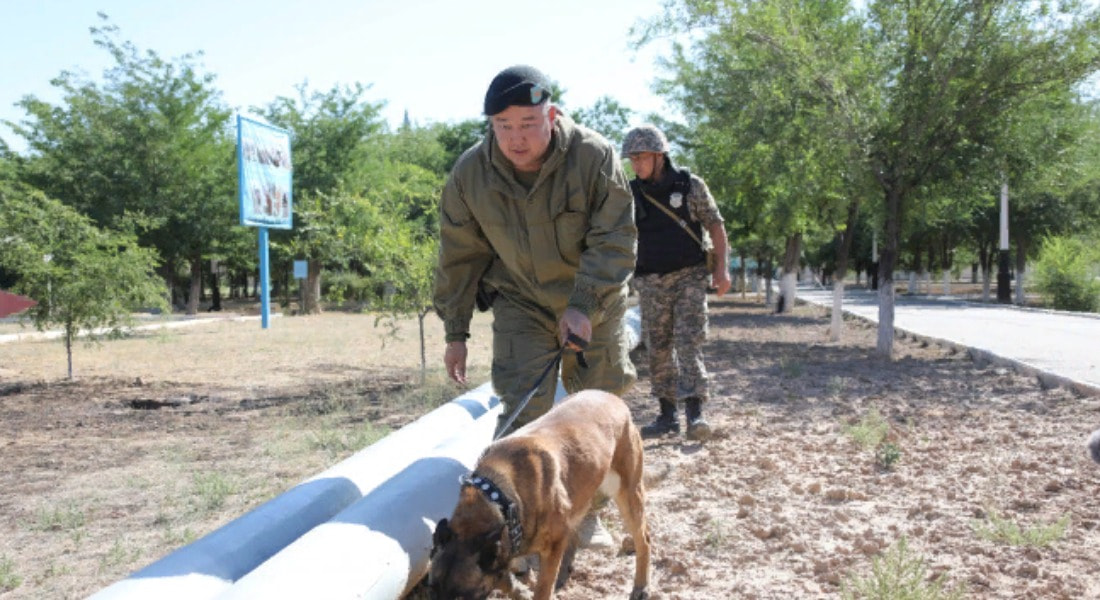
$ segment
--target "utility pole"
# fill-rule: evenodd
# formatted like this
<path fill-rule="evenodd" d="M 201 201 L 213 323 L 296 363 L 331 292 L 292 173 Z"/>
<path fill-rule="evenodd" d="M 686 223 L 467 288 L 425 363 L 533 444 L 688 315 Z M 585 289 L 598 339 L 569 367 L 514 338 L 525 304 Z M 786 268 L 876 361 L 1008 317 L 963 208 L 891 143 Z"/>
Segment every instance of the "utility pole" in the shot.
<path fill-rule="evenodd" d="M 1005 304 L 1011 303 L 1009 243 L 1008 226 L 1008 188 L 1007 181 L 1002 183 L 1000 203 L 1000 220 L 999 263 L 997 282 L 997 302 Z"/>

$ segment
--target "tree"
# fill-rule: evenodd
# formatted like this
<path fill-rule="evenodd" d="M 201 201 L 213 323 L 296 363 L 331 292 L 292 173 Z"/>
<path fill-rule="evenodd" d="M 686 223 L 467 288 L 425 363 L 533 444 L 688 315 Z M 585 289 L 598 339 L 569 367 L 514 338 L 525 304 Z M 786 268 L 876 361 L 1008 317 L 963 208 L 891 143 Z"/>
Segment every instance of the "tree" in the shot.
<path fill-rule="evenodd" d="M 133 324 L 132 313 L 140 309 L 168 310 L 163 286 L 155 271 L 157 263 L 155 251 L 139 246 L 134 235 L 96 228 L 89 218 L 34 189 L 0 182 L 0 232 L 10 232 L 0 239 L 0 267 L 15 274 L 17 278 L 14 290 L 39 302 L 27 312 L 39 331 L 55 326 L 63 327 L 69 379 L 73 378 L 72 345 L 79 334 L 86 333 L 92 340 L 104 330 L 117 334 L 121 328 Z"/>
<path fill-rule="evenodd" d="M 701 29 L 690 54 L 677 45 L 667 63 L 673 75 L 659 85 L 660 91 L 681 107 L 693 130 L 683 143 L 685 150 L 695 156 L 712 188 L 732 192 L 733 212 L 755 221 L 759 237 L 783 242 L 782 311 L 793 305 L 796 275 L 799 269 L 803 241 L 845 222 L 851 181 L 851 157 L 858 153 L 839 124 L 852 117 L 841 110 L 845 106 L 820 93 L 818 89 L 842 86 L 849 74 L 806 49 L 812 47 L 825 54 L 847 56 L 856 53 L 849 41 L 853 26 L 843 18 L 845 2 L 794 3 L 727 2 L 713 3 L 684 2 L 680 7 L 669 6 L 665 20 L 655 21 L 640 35 L 643 43 L 662 28 Z"/>
<path fill-rule="evenodd" d="M 377 161 L 371 162 L 370 150 L 385 127 L 380 115 L 382 105 L 366 101 L 364 96 L 368 88 L 358 83 L 348 86 L 336 85 L 328 91 L 311 91 L 304 82 L 297 88 L 298 98 L 279 97 L 266 107 L 254 109 L 270 122 L 291 132 L 296 207 L 295 227 L 292 232 L 275 234 L 274 239 L 288 247 L 291 255 L 307 259 L 308 265 L 303 313 L 320 313 L 321 275 L 324 263 L 347 261 L 340 253 L 347 245 L 341 237 L 347 226 L 337 220 L 337 214 L 346 214 L 344 207 L 332 204 L 372 185 L 371 175 L 380 172 Z"/>
<path fill-rule="evenodd" d="M 141 243 L 155 247 L 164 259 L 164 272 L 170 283 L 177 264 L 187 264 L 191 272 L 191 289 L 186 312 L 197 313 L 203 257 L 236 235 L 232 141 L 227 128 L 229 113 L 213 85 L 214 75 L 202 73 L 193 54 L 166 61 L 151 51 L 142 53 L 130 42 L 119 41 L 118 27 L 107 24 L 91 28 L 95 45 L 111 54 L 116 63 L 104 73 L 102 85 L 65 71 L 52 82 L 62 91 L 63 103 L 56 107 L 29 95 L 19 103 L 29 117 L 12 128 L 28 142 L 29 156 L 18 159 L 21 179 L 92 218 L 98 226 L 116 229 L 140 214 L 145 227 L 140 230 Z"/>
<path fill-rule="evenodd" d="M 1085 10 L 1080 2 L 1037 1 L 1028 3 L 960 0 L 882 1 L 870 3 L 866 13 L 858 13 L 842 0 L 807 3 L 789 0 L 761 3 L 727 0 L 701 2 L 683 0 L 667 4 L 664 20 L 683 30 L 700 29 L 707 32 L 695 55 L 719 57 L 716 68 L 695 73 L 702 78 L 717 80 L 738 73 L 746 56 L 770 55 L 767 71 L 751 70 L 742 78 L 749 87 L 774 81 L 791 83 L 778 89 L 798 93 L 804 107 L 827 107 L 838 116 L 833 132 L 858 150 L 846 155 L 851 173 L 860 171 L 877 181 L 883 234 L 879 270 L 879 354 L 890 359 L 893 347 L 894 274 L 905 225 L 915 206 L 929 198 L 925 191 L 994 156 L 997 134 L 1007 116 L 1034 98 L 1073 86 L 1095 71 L 1100 62 L 1100 21 L 1095 10 Z M 717 94 L 681 94 L 677 100 L 706 104 L 711 112 L 741 110 L 741 104 L 726 101 L 736 89 L 723 85 Z M 783 146 L 792 140 L 787 130 L 766 119 L 759 121 L 766 141 Z M 851 31 L 851 36 L 817 35 L 814 18 L 828 31 Z M 654 20 L 641 39 L 665 26 Z M 767 28 L 767 23 L 789 23 L 784 36 L 782 28 Z M 764 171 L 764 176 L 776 182 L 775 171 Z M 689 56 L 680 62 L 703 63 Z M 797 161 L 797 152 L 782 160 Z"/>
<path fill-rule="evenodd" d="M 616 148 L 620 148 L 634 111 L 623 105 L 613 97 L 605 95 L 598 98 L 591 107 L 577 109 L 571 112 L 571 117 L 578 123 L 601 134 L 613 143 Z"/>

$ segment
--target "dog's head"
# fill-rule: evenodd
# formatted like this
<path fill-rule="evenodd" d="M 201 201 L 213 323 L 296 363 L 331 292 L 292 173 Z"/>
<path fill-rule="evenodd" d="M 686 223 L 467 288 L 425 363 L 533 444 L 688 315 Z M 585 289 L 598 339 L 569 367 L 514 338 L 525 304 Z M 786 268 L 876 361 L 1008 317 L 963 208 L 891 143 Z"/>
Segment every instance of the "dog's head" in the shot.
<path fill-rule="evenodd" d="M 495 589 L 505 588 L 512 575 L 508 569 L 508 558 L 503 550 L 508 534 L 507 529 L 501 525 L 484 533 L 466 538 L 458 536 L 451 528 L 447 519 L 443 519 L 438 523 L 433 536 L 433 547 L 430 554 L 429 587 L 432 598 L 436 600 L 483 600 Z"/>

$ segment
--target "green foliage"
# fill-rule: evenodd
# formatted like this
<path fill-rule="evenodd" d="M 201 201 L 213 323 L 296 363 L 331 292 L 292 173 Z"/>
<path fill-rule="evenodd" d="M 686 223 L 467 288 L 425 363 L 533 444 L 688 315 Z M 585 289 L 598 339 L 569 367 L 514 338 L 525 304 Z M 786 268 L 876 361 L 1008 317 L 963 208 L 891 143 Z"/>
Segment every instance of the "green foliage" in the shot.
<path fill-rule="evenodd" d="M 874 559 L 870 574 L 865 576 L 851 575 L 842 584 L 842 597 L 846 600 L 952 600 L 964 597 L 964 589 L 947 589 L 942 578 L 930 579 L 923 557 L 910 551 L 905 538 L 901 538 L 898 543 L 882 555 Z"/>
<path fill-rule="evenodd" d="M 16 573 L 14 561 L 6 556 L 0 557 L 0 593 L 14 590 L 22 584 L 22 577 Z"/>
<path fill-rule="evenodd" d="M 883 443 L 889 432 L 889 424 L 877 409 L 873 408 L 862 417 L 859 422 L 846 427 L 844 432 L 865 450 L 875 450 Z"/>
<path fill-rule="evenodd" d="M 1013 546 L 1022 546 L 1043 548 L 1064 537 L 1070 521 L 1070 515 L 1064 515 L 1053 523 L 1045 524 L 1039 524 L 1029 527 L 1022 527 L 1015 522 L 1005 518 L 993 509 L 987 509 L 985 522 L 974 522 L 973 527 L 976 533 L 980 538 L 991 541 L 1004 543 Z"/>
<path fill-rule="evenodd" d="M 236 226 L 235 214 L 232 140 L 227 126 L 229 114 L 214 83 L 214 75 L 202 73 L 196 56 L 188 55 L 166 61 L 153 52 L 141 52 L 132 43 L 120 41 L 117 27 L 107 24 L 92 29 L 94 43 L 115 59 L 97 82 L 66 71 L 52 81 L 64 100 L 56 106 L 29 95 L 19 103 L 29 117 L 13 129 L 27 140 L 31 155 L 20 161 L 19 178 L 88 216 L 98 225 L 112 229 L 130 228 L 136 223 L 142 245 L 155 247 L 166 262 L 190 262 L 243 234 Z"/>
<path fill-rule="evenodd" d="M 74 503 L 70 502 L 61 507 L 41 507 L 36 512 L 36 520 L 33 528 L 38 531 L 49 531 L 74 532 L 83 528 L 86 521 L 84 510 Z"/>
<path fill-rule="evenodd" d="M 591 107 L 575 109 L 569 112 L 574 121 L 599 133 L 612 142 L 616 149 L 620 149 L 624 137 L 627 131 L 633 111 L 612 97 L 606 95 L 599 97 Z"/>
<path fill-rule="evenodd" d="M 215 472 L 195 473 L 192 478 L 192 496 L 199 510 L 205 512 L 215 511 L 224 506 L 225 502 L 236 490 L 232 481 L 225 475 Z"/>
<path fill-rule="evenodd" d="M 887 442 L 880 445 L 876 451 L 876 461 L 879 466 L 885 470 L 891 470 L 901 457 L 901 450 L 897 445 L 891 442 Z"/>
<path fill-rule="evenodd" d="M 162 283 L 154 271 L 157 262 L 154 250 L 139 246 L 134 235 L 103 230 L 94 226 L 88 218 L 35 190 L 0 183 L 0 231 L 18 233 L 0 239 L 0 267 L 18 276 L 14 290 L 39 302 L 26 312 L 39 331 L 58 325 L 64 329 L 69 358 L 69 376 L 72 377 L 71 345 L 78 334 L 84 333 L 93 339 L 102 330 L 117 334 L 121 328 L 133 324 L 132 312 L 150 308 L 168 310 Z"/>
<path fill-rule="evenodd" d="M 1074 311 L 1100 311 L 1100 279 L 1097 274 L 1100 257 L 1093 247 L 1080 238 L 1062 237 L 1048 237 L 1043 241 L 1039 257 L 1034 266 L 1035 286 L 1048 302 L 1056 309 Z"/>
<path fill-rule="evenodd" d="M 350 271 L 335 271 L 328 274 L 325 279 L 323 287 L 325 299 L 332 302 L 343 302 L 348 301 L 362 303 L 366 303 L 371 295 L 380 292 L 374 289 L 372 278 Z"/>

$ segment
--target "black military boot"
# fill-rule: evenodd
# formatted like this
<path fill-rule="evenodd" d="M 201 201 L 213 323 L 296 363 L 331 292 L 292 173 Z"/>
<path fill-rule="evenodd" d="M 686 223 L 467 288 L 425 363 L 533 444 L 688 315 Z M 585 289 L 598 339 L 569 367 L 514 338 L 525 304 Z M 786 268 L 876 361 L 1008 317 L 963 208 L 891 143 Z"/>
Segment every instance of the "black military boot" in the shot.
<path fill-rule="evenodd" d="M 675 401 L 664 399 L 659 399 L 660 407 L 660 414 L 651 424 L 643 426 L 640 431 L 642 437 L 648 439 L 660 437 L 670 433 L 679 433 L 680 428 Z"/>
<path fill-rule="evenodd" d="M 710 437 L 711 433 L 711 428 L 702 415 L 702 400 L 696 397 L 685 398 L 685 409 L 687 424 L 687 431 L 686 435 L 687 439 L 694 441 L 701 441 Z"/>

